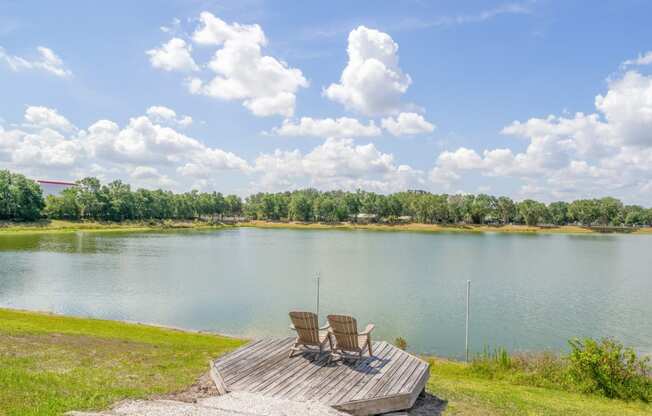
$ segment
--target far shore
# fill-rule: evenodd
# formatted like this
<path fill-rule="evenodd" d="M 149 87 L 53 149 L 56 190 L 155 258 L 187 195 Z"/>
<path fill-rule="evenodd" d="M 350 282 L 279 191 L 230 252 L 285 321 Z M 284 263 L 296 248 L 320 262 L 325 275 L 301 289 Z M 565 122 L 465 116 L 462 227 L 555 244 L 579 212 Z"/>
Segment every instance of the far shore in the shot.
<path fill-rule="evenodd" d="M 0 222 L 0 235 L 17 234 L 54 233 L 95 232 L 143 232 L 177 230 L 201 230 L 220 229 L 232 226 L 227 224 L 205 221 L 136 221 L 114 222 L 80 221 L 52 220 L 43 220 L 36 222 Z"/>
<path fill-rule="evenodd" d="M 404 224 L 352 223 L 347 222 L 339 223 L 313 223 L 254 220 L 234 223 L 227 223 L 199 220 L 173 221 L 169 220 L 157 221 L 136 221 L 114 222 L 47 220 L 29 223 L 13 222 L 0 222 L 0 235 L 15 234 L 89 232 L 143 232 L 185 230 L 206 230 L 239 227 L 267 228 L 309 230 L 349 230 L 433 232 L 492 233 L 539 234 L 602 234 L 606 233 L 629 234 L 652 234 L 652 227 L 638 228 L 633 229 L 620 227 L 586 227 L 574 225 L 558 226 L 498 225 L 436 224 L 408 223 Z"/>

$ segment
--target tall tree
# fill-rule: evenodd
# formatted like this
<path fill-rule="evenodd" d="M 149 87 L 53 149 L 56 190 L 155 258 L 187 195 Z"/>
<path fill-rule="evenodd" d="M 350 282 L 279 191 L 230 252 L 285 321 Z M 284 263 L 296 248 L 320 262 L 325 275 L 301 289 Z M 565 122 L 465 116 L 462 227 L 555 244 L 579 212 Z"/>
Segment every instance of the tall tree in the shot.
<path fill-rule="evenodd" d="M 523 219 L 526 224 L 531 226 L 539 224 L 545 217 L 547 213 L 546 207 L 543 203 L 535 201 L 530 199 L 527 199 L 517 204 L 517 209 L 520 215 Z"/>

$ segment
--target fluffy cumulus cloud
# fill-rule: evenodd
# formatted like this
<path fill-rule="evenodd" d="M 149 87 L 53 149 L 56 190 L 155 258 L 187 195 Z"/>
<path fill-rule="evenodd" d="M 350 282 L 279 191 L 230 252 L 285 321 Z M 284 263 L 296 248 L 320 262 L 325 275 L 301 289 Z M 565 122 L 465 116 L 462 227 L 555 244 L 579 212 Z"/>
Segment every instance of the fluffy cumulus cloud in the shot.
<path fill-rule="evenodd" d="M 214 179 L 225 171 L 248 173 L 252 169 L 245 160 L 232 153 L 205 144 L 157 121 L 158 117 L 175 116 L 163 111 L 163 107 L 153 107 L 148 110 L 148 115 L 134 117 L 123 127 L 110 120 L 99 120 L 85 129 L 78 129 L 54 109 L 43 107 L 28 107 L 25 112 L 25 121 L 20 128 L 0 129 L 0 165 L 35 176 L 77 179 L 86 175 L 93 175 L 108 180 L 120 178 L 141 186 L 176 188 L 184 190 L 210 175 Z"/>
<path fill-rule="evenodd" d="M 57 110 L 41 106 L 28 106 L 25 112 L 25 116 L 24 117 L 27 125 L 39 128 L 51 128 L 56 130 L 65 132 L 74 130 L 75 126 L 64 117 L 57 112 Z"/>
<path fill-rule="evenodd" d="M 4 48 L 0 47 L 0 63 L 5 63 L 12 71 L 19 72 L 25 70 L 40 70 L 62 78 L 66 78 L 72 76 L 72 72 L 66 67 L 62 59 L 51 49 L 40 45 L 37 49 L 37 56 L 33 58 L 24 57 L 8 54 Z"/>
<path fill-rule="evenodd" d="M 326 97 L 342 104 L 347 108 L 368 115 L 395 114 L 402 108 L 401 98 L 411 84 L 411 79 L 409 75 L 403 73 L 399 65 L 398 46 L 388 34 L 374 29 L 370 29 L 361 25 L 349 34 L 347 51 L 348 57 L 348 62 L 341 75 L 340 82 L 331 84 L 323 92 Z"/>
<path fill-rule="evenodd" d="M 406 165 L 397 164 L 392 154 L 381 152 L 374 144 L 356 145 L 352 139 L 343 139 L 329 138 L 309 152 L 304 154 L 298 150 L 290 151 L 277 150 L 269 154 L 263 154 L 256 158 L 253 169 L 261 175 L 257 187 L 265 189 L 278 190 L 304 186 L 311 186 L 323 189 L 339 189 L 354 190 L 359 188 L 384 192 L 408 189 L 424 185 L 424 173 Z"/>
<path fill-rule="evenodd" d="M 178 117 L 176 112 L 172 109 L 164 106 L 153 106 L 147 109 L 146 114 L 149 118 L 162 123 L 167 123 L 176 124 L 183 127 L 186 127 L 192 124 L 193 120 L 191 116 L 186 115 Z"/>
<path fill-rule="evenodd" d="M 488 149 L 481 152 L 466 148 L 443 152 L 438 156 L 429 176 L 433 182 L 451 184 L 463 178 L 465 173 L 476 172 L 486 176 L 518 178 L 522 185 L 521 192 L 522 196 L 535 196 L 547 199 L 613 194 L 649 203 L 650 199 L 640 194 L 652 186 L 652 76 L 647 76 L 635 71 L 627 71 L 618 78 L 611 80 L 605 94 L 597 95 L 595 99 L 596 114 L 577 113 L 572 116 L 550 116 L 543 118 L 533 118 L 523 122 L 516 121 L 502 129 L 502 134 L 528 140 L 525 150 L 516 152 L 508 148 Z"/>
<path fill-rule="evenodd" d="M 298 122 L 287 119 L 283 122 L 281 126 L 273 129 L 271 133 L 281 136 L 317 137 L 328 138 L 339 138 L 366 137 L 377 136 L 381 134 L 381 129 L 372 121 L 365 125 L 355 118 L 346 117 L 317 119 L 309 117 L 302 117 Z"/>
<path fill-rule="evenodd" d="M 177 71 L 190 72 L 200 70 L 195 62 L 191 54 L 192 46 L 186 43 L 183 39 L 174 37 L 159 47 L 146 51 L 146 53 L 149 57 L 151 65 L 156 68 L 166 71 Z"/>
<path fill-rule="evenodd" d="M 289 117 L 294 114 L 297 90 L 308 86 L 308 82 L 299 69 L 290 67 L 287 63 L 274 57 L 263 54 L 263 49 L 267 44 L 267 39 L 260 25 L 244 25 L 237 23 L 230 24 L 208 12 L 201 12 L 199 19 L 199 25 L 192 35 L 192 42 L 200 46 L 217 48 L 209 62 L 205 65 L 206 71 L 185 80 L 188 90 L 193 94 L 199 94 L 221 99 L 239 101 L 254 114 L 258 116 L 279 115 Z M 148 51 L 152 66 L 166 70 L 195 71 L 199 69 L 191 55 L 192 49 L 183 39 L 174 38 L 159 48 Z"/>
<path fill-rule="evenodd" d="M 177 112 L 167 107 L 153 105 L 142 115 L 133 117 L 124 125 L 105 119 L 99 120 L 84 128 L 76 127 L 54 109 L 43 107 L 30 107 L 26 109 L 23 122 L 6 129 L 0 126 L 0 166 L 32 176 L 74 180 L 90 175 L 105 181 L 122 179 L 138 187 L 160 187 L 182 191 L 194 188 L 209 190 L 234 191 L 223 183 L 223 175 L 230 175 L 251 186 L 246 190 L 240 189 L 241 193 L 263 190 L 282 190 L 310 186 L 326 189 L 365 189 L 386 192 L 425 187 L 427 183 L 424 171 L 397 162 L 392 154 L 383 152 L 372 143 L 358 144 L 351 138 L 329 138 L 309 151 L 281 150 L 260 154 L 251 162 L 233 153 L 206 144 L 177 130 Z"/>
<path fill-rule="evenodd" d="M 423 116 L 419 114 L 411 112 L 401 112 L 396 118 L 390 117 L 382 119 L 382 127 L 388 131 L 391 134 L 395 136 L 410 135 L 414 135 L 433 132 L 435 128 L 435 125 L 425 120 Z"/>

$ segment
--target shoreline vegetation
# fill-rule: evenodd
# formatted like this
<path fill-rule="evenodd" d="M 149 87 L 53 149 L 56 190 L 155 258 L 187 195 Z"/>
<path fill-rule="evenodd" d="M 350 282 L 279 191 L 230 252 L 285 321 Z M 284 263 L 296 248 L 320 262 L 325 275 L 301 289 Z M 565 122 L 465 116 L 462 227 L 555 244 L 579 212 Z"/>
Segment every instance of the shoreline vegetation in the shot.
<path fill-rule="evenodd" d="M 453 233 L 500 233 L 523 234 L 605 234 L 609 233 L 626 234 L 652 234 L 652 227 L 612 227 L 567 225 L 557 226 L 531 226 L 519 224 L 498 225 L 458 224 L 433 224 L 413 223 L 391 224 L 339 222 L 330 223 L 320 222 L 276 221 L 254 220 L 233 221 L 193 220 L 101 221 L 42 220 L 29 222 L 0 221 L 0 235 L 42 233 L 91 232 L 142 232 L 200 230 L 214 230 L 228 228 L 246 227 L 268 229 L 323 230 L 358 230 L 396 232 Z"/>
<path fill-rule="evenodd" d="M 242 345 L 247 341 L 220 335 L 160 326 L 64 316 L 49 313 L 0 308 L 0 383 L 0 416 L 59 415 L 70 410 L 102 410 L 121 400 L 141 398 L 170 398 L 176 400 L 187 400 L 212 394 L 210 380 L 206 378 L 207 362 Z M 423 357 L 431 362 L 431 374 L 426 390 L 444 405 L 443 415 L 477 416 L 520 415 L 652 415 L 652 404 L 639 400 L 628 401 L 577 392 L 584 387 L 577 382 L 573 388 L 558 383 L 546 373 L 558 374 L 558 361 L 548 355 L 526 358 L 500 351 L 480 356 L 470 364 L 436 357 Z M 595 351 L 583 348 L 580 363 L 586 362 Z M 610 344 L 599 344 L 599 349 Z"/>
<path fill-rule="evenodd" d="M 508 197 L 483 194 L 435 194 L 421 190 L 410 190 L 388 194 L 382 194 L 360 190 L 353 192 L 340 190 L 320 191 L 312 188 L 276 193 L 255 193 L 243 199 L 236 195 L 224 195 L 218 192 L 200 192 L 196 190 L 180 193 L 163 190 L 132 189 L 130 185 L 119 180 L 104 184 L 92 177 L 82 179 L 46 196 L 40 184 L 19 174 L 0 169 L 0 221 L 35 222 L 63 220 L 83 223 L 86 229 L 108 228 L 102 224 L 114 223 L 137 228 L 191 228 L 211 224 L 240 222 L 244 220 L 263 226 L 263 222 L 283 224 L 287 227 L 297 227 L 302 223 L 314 228 L 331 227 L 431 231 L 573 232 L 645 232 L 652 227 L 652 209 L 636 205 L 625 205 L 618 198 L 578 199 L 571 202 L 559 201 L 546 204 L 532 199 L 515 201 Z"/>

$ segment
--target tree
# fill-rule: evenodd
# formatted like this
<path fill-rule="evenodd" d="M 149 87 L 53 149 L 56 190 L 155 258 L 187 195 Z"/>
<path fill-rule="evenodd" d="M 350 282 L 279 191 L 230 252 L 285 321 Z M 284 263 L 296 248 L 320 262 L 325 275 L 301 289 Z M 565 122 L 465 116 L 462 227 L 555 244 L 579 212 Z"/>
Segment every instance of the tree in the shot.
<path fill-rule="evenodd" d="M 602 225 L 608 225 L 621 224 L 625 221 L 622 215 L 623 205 L 621 201 L 615 198 L 611 197 L 606 197 L 597 201 L 599 211 L 598 222 Z"/>
<path fill-rule="evenodd" d="M 119 180 L 115 180 L 102 188 L 102 193 L 105 194 L 108 201 L 108 210 L 106 218 L 115 221 L 121 221 L 134 218 L 134 199 L 129 185 L 124 183 Z"/>
<path fill-rule="evenodd" d="M 473 223 L 478 224 L 484 224 L 487 220 L 491 221 L 497 217 L 496 210 L 497 201 L 494 197 L 484 194 L 478 194 L 470 203 L 470 216 Z"/>
<path fill-rule="evenodd" d="M 12 173 L 3 169 L 0 173 L 0 219 L 23 221 L 32 221 L 40 218 L 41 212 L 45 205 L 41 188 L 35 181 L 31 180 L 20 174 Z"/>
<path fill-rule="evenodd" d="M 569 204 L 562 201 L 558 201 L 549 204 L 548 209 L 552 223 L 556 225 L 563 225 L 568 223 L 569 219 L 569 213 L 568 215 L 569 208 Z"/>
<path fill-rule="evenodd" d="M 239 196 L 233 195 L 228 195 L 225 199 L 225 214 L 229 216 L 240 216 L 242 213 L 242 201 Z"/>
<path fill-rule="evenodd" d="M 72 187 L 63 190 L 59 196 L 52 195 L 48 195 L 44 211 L 46 216 L 51 219 L 55 219 L 78 220 L 80 217 L 80 210 L 77 204 L 77 187 Z"/>
<path fill-rule="evenodd" d="M 624 223 L 629 226 L 637 226 L 646 225 L 650 223 L 650 211 L 643 208 L 642 206 L 635 205 L 624 206 L 623 211 Z"/>
<path fill-rule="evenodd" d="M 289 219 L 296 221 L 301 221 L 305 222 L 310 221 L 313 216 L 312 213 L 312 207 L 310 202 L 304 193 L 300 192 L 297 192 L 292 194 L 289 205 Z"/>
<path fill-rule="evenodd" d="M 454 223 L 461 223 L 464 219 L 464 195 L 452 195 L 448 196 L 447 200 L 448 204 L 448 209 L 450 220 Z"/>
<path fill-rule="evenodd" d="M 508 197 L 502 196 L 497 199 L 496 204 L 496 212 L 498 217 L 503 224 L 507 224 L 513 222 L 516 216 L 516 206 L 512 199 Z"/>
<path fill-rule="evenodd" d="M 76 193 L 77 203 L 80 209 L 80 215 L 82 219 L 98 219 L 104 207 L 103 201 L 100 198 L 100 191 L 101 187 L 100 182 L 97 178 L 89 177 L 77 181 L 78 192 Z"/>
<path fill-rule="evenodd" d="M 527 199 L 517 204 L 517 209 L 520 215 L 525 223 L 530 226 L 536 225 L 547 215 L 546 207 L 544 204 L 530 199 Z"/>
<path fill-rule="evenodd" d="M 586 199 L 582 200 L 576 200 L 569 204 L 568 211 L 569 217 L 583 225 L 591 225 L 597 221 L 600 216 L 600 204 L 595 200 L 591 200 Z"/>

